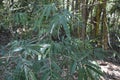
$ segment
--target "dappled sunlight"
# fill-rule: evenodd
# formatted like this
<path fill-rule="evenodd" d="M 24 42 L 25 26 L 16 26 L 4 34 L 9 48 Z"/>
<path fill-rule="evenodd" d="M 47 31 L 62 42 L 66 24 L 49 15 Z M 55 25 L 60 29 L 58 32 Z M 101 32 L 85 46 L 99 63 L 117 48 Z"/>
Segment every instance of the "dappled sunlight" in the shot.
<path fill-rule="evenodd" d="M 98 60 L 97 62 L 98 62 L 101 68 L 101 69 L 104 73 L 105 74 L 103 80 L 120 80 L 120 64 L 117 65 L 111 62 L 103 61 Z"/>

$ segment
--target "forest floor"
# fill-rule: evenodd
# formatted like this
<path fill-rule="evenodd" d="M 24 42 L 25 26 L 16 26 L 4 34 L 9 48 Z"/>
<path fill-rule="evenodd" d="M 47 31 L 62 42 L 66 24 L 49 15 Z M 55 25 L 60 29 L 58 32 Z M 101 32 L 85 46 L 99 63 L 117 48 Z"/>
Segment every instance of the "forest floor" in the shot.
<path fill-rule="evenodd" d="M 111 57 L 113 58 L 107 58 L 107 59 L 103 61 L 104 60 L 100 61 L 102 60 L 97 60 L 98 64 L 100 65 L 101 69 L 104 73 L 104 78 L 103 76 L 101 80 L 120 80 L 120 58 L 114 59 L 116 58 Z"/>
<path fill-rule="evenodd" d="M 120 57 L 115 58 L 111 57 L 109 58 L 104 59 L 106 60 L 97 60 L 98 64 L 100 65 L 101 69 L 104 73 L 104 77 L 101 78 L 101 80 L 120 80 Z M 0 45 L 2 44 L 6 44 L 9 40 L 10 41 L 7 35 L 6 37 L 5 34 L 1 34 L 3 35 L 0 34 Z M 0 80 L 5 80 L 1 77 L 3 77 L 3 75 L 0 75 Z M 1 68 L 4 67 L 0 65 L 0 73 L 2 70 Z"/>

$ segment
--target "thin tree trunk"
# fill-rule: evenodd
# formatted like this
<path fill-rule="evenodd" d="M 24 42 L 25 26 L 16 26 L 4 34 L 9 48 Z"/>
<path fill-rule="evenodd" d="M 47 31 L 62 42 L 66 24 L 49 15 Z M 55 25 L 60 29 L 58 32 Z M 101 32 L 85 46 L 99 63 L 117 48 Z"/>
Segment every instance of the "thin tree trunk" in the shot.
<path fill-rule="evenodd" d="M 101 4 L 99 3 L 96 9 L 96 16 L 95 17 L 96 19 L 94 27 L 95 27 L 95 37 L 98 37 L 99 33 L 99 27 L 101 14 Z"/>
<path fill-rule="evenodd" d="M 75 8 L 76 12 L 78 11 L 78 7 L 79 5 L 78 0 L 76 0 Z"/>
<path fill-rule="evenodd" d="M 107 23 L 106 10 L 106 0 L 103 0 L 103 21 L 102 19 L 103 23 L 103 35 L 102 39 L 103 43 L 102 41 L 103 45 L 102 43 L 104 49 L 107 50 L 108 48 L 108 30 Z"/>
<path fill-rule="evenodd" d="M 86 0 L 81 0 L 82 6 L 82 21 L 83 19 L 82 31 L 81 36 L 82 34 L 82 39 L 85 40 L 86 35 L 86 31 L 87 19 L 87 15 L 88 17 L 87 12 Z"/>
<path fill-rule="evenodd" d="M 71 1 L 67 0 L 67 10 L 69 10 L 70 2 Z"/>

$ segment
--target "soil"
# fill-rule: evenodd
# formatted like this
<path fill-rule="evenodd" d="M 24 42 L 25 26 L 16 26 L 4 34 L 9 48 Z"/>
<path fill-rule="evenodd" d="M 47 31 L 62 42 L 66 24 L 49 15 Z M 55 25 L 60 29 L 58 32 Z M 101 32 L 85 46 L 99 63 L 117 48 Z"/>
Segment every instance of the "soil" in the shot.
<path fill-rule="evenodd" d="M 105 60 L 104 61 L 98 60 L 97 61 L 99 64 L 101 68 L 101 69 L 104 73 L 104 77 L 101 78 L 101 80 L 120 80 L 120 58 L 118 59 L 116 59 L 112 57 L 113 58 L 108 58 Z"/>
<path fill-rule="evenodd" d="M 5 45 L 10 41 L 12 36 L 11 35 L 10 31 L 8 30 L 1 30 L 0 28 L 0 46 L 4 46 Z"/>

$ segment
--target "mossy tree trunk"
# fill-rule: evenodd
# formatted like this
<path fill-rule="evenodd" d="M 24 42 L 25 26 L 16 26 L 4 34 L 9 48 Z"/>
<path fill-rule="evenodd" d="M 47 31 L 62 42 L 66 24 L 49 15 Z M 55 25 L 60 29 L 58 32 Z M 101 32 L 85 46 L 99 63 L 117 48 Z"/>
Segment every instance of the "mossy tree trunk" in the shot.
<path fill-rule="evenodd" d="M 101 31 L 103 31 L 102 40 L 102 45 L 105 50 L 109 49 L 108 48 L 108 28 L 107 23 L 106 10 L 106 2 L 108 1 L 104 0 L 103 1 L 103 6 L 102 4 L 103 13 L 102 17 L 103 16 L 102 22 L 103 26 L 103 30 Z"/>

